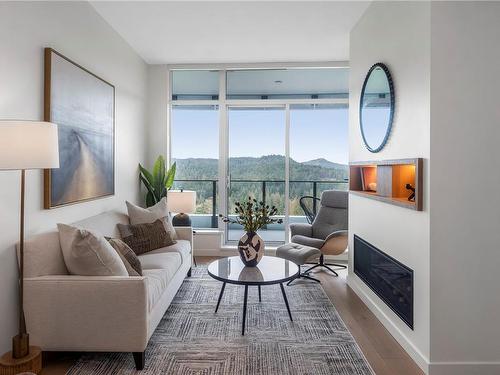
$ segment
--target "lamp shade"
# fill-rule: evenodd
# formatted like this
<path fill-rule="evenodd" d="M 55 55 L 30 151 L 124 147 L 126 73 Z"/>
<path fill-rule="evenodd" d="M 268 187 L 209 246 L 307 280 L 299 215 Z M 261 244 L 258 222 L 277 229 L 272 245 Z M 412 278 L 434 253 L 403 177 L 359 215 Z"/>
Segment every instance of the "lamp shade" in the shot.
<path fill-rule="evenodd" d="M 177 213 L 185 213 L 189 214 L 194 212 L 196 208 L 196 191 L 180 190 L 170 190 L 168 193 L 168 199 L 167 199 L 169 211 Z"/>
<path fill-rule="evenodd" d="M 59 168 L 58 136 L 57 125 L 48 122 L 26 121 L 0 121 L 0 170 L 40 169 L 51 168 Z"/>

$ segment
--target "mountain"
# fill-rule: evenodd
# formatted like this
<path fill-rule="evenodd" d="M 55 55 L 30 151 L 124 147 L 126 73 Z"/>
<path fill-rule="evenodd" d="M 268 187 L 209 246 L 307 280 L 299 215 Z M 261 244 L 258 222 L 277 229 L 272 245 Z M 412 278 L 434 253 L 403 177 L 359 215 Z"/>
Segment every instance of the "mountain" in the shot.
<path fill-rule="evenodd" d="M 277 207 L 280 214 L 284 214 L 285 200 L 285 157 L 281 155 L 267 155 L 259 157 L 238 157 L 229 159 L 229 167 L 232 182 L 229 200 L 231 206 L 235 202 L 244 200 L 251 196 L 262 199 L 263 195 L 262 190 L 265 185 L 266 202 Z M 300 163 L 290 158 L 290 184 L 289 188 L 290 204 L 290 213 L 294 215 L 302 215 L 303 213 L 299 205 L 299 197 L 313 194 L 313 185 L 311 181 L 323 181 L 317 184 L 317 194 L 326 189 L 347 189 L 348 167 L 345 165 L 331 162 L 325 159 L 317 159 Z M 214 193 L 212 180 L 218 180 L 218 159 L 202 158 L 189 158 L 185 159 L 173 159 L 177 164 L 176 181 L 176 188 L 181 188 L 197 191 L 197 203 L 196 214 L 209 214 L 213 212 L 212 206 Z M 178 180 L 209 180 L 189 182 Z M 329 183 L 324 181 L 343 181 L 341 183 Z M 268 181 L 266 185 L 261 182 L 263 180 Z M 274 183 L 269 181 L 280 181 Z"/>
<path fill-rule="evenodd" d="M 303 165 L 319 166 L 324 168 L 343 169 L 347 170 L 348 166 L 346 165 L 333 162 L 327 160 L 323 158 L 317 158 L 319 159 L 309 160 L 311 161 L 302 162 Z"/>
<path fill-rule="evenodd" d="M 285 157 L 281 155 L 267 155 L 259 157 L 237 157 L 229 159 L 229 166 L 232 180 L 285 180 Z M 300 163 L 290 158 L 290 180 L 316 181 L 323 180 L 333 180 L 342 181 L 348 177 L 348 166 L 332 162 L 322 158 Z M 173 159 L 177 164 L 177 170 L 176 179 L 217 179 L 218 173 L 218 160 L 207 158 L 188 158 L 186 159 Z"/>

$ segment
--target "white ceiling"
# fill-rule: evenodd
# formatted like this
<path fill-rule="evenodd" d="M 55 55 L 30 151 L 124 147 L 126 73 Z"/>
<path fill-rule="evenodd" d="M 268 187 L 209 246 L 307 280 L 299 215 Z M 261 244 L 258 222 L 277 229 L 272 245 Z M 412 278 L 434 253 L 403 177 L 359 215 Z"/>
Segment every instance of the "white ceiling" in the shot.
<path fill-rule="evenodd" d="M 200 2 L 186 1 L 140 1 L 130 2 L 114 1 L 112 2 L 90 2 L 96 11 L 133 47 L 146 62 L 152 64 L 175 63 L 214 63 L 289 62 L 338 61 L 349 60 L 349 32 L 369 5 L 369 1 L 246 1 L 242 2 L 228 1 L 219 2 L 205 1 Z"/>

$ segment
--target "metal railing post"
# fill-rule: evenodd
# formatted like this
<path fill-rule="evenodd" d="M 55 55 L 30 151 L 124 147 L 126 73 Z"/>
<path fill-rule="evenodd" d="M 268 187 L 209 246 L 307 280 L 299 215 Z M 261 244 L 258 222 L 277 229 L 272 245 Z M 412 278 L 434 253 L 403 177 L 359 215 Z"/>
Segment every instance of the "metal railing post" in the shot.
<path fill-rule="evenodd" d="M 216 210 L 217 212 L 217 190 L 216 192 L 217 186 L 217 180 L 213 180 L 212 183 L 212 222 L 211 224 L 212 228 L 218 228 L 218 224 L 217 215 Z"/>
<path fill-rule="evenodd" d="M 266 181 L 262 181 L 262 201 L 264 202 L 264 206 L 266 203 Z"/>
<path fill-rule="evenodd" d="M 266 204 L 266 181 L 262 181 L 262 200 L 264 203 L 265 206 Z M 267 230 L 267 225 L 266 225 L 262 228 Z"/>
<path fill-rule="evenodd" d="M 313 181 L 313 197 L 317 198 L 317 182 L 315 181 Z M 313 212 L 314 216 L 316 216 L 317 210 L 317 202 L 314 198 L 313 203 Z"/>

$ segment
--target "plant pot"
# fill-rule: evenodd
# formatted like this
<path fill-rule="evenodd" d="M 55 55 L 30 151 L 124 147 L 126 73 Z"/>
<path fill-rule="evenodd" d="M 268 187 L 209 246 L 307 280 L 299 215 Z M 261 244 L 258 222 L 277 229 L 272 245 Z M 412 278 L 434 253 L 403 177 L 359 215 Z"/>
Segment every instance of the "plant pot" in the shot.
<path fill-rule="evenodd" d="M 255 267 L 260 261 L 264 255 L 265 244 L 263 240 L 257 233 L 253 232 L 246 232 L 240 239 L 238 245 L 238 249 L 240 257 L 245 266 L 251 267 Z"/>

